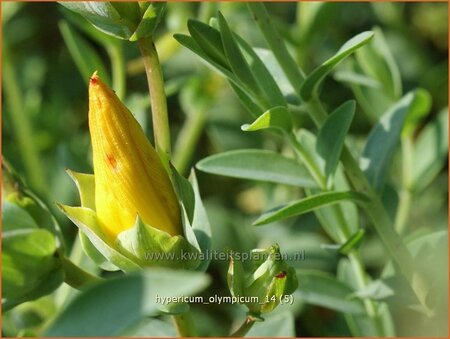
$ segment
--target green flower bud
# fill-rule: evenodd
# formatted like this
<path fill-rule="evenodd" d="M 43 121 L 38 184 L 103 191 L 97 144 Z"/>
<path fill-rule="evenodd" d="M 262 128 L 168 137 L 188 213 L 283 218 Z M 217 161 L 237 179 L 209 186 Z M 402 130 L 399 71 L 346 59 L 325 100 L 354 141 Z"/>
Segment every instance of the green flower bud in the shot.
<path fill-rule="evenodd" d="M 298 285 L 295 270 L 284 262 L 278 246 L 274 245 L 266 249 L 256 249 L 252 251 L 251 258 L 251 269 L 246 273 L 241 262 L 231 258 L 228 273 L 228 283 L 231 294 L 235 297 L 244 297 L 246 307 L 248 308 L 250 314 L 257 317 L 262 314 L 270 312 L 281 302 L 284 296 L 292 294 L 296 289 Z"/>

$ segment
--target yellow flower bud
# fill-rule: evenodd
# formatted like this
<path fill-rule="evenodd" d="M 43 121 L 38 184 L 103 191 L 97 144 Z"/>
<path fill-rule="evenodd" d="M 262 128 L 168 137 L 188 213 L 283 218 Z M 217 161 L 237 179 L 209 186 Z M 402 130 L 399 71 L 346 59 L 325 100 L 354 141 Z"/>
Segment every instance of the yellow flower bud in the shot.
<path fill-rule="evenodd" d="M 104 84 L 95 73 L 90 79 L 89 94 L 89 125 L 92 144 L 95 181 L 95 200 L 97 217 L 103 230 L 110 240 L 114 241 L 119 233 L 128 229 L 134 225 L 138 214 L 144 223 L 173 235 L 182 234 L 179 204 L 169 178 L 156 152 L 146 137 L 142 129 L 131 113 L 118 98 L 113 91 Z"/>

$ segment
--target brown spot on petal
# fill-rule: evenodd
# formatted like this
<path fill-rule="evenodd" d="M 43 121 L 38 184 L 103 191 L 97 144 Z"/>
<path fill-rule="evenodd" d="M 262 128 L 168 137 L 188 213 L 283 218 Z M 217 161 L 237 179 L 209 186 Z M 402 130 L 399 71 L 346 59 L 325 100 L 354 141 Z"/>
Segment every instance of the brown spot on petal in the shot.
<path fill-rule="evenodd" d="M 288 274 L 284 271 L 279 272 L 277 275 L 274 276 L 277 278 L 283 278 Z"/>
<path fill-rule="evenodd" d="M 106 153 L 106 157 L 109 164 L 113 169 L 116 169 L 117 165 L 117 162 L 114 156 L 114 155 L 108 153 L 107 155 Z"/>

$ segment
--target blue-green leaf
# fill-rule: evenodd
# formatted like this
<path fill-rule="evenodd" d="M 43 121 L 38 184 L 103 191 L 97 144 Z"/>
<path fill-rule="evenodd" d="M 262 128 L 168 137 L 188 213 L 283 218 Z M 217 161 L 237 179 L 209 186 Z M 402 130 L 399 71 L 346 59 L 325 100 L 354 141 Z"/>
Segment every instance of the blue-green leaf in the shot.
<path fill-rule="evenodd" d="M 350 299 L 348 298 L 354 291 L 346 284 L 339 281 L 336 278 L 321 271 L 305 270 L 298 270 L 297 272 L 300 286 L 294 296 L 311 304 L 328 308 L 340 312 L 351 314 L 362 314 L 365 312 L 363 302 L 358 299 Z"/>
<path fill-rule="evenodd" d="M 401 95 L 402 90 L 400 74 L 395 61 L 390 51 L 384 36 L 380 28 L 373 27 L 374 37 L 371 43 L 364 48 L 357 51 L 355 55 L 359 64 L 365 73 L 382 84 L 383 91 L 393 100 L 397 100 Z"/>
<path fill-rule="evenodd" d="M 339 50 L 336 54 L 314 70 L 304 81 L 300 90 L 300 94 L 301 98 L 305 101 L 309 101 L 316 90 L 321 80 L 335 67 L 343 60 L 350 55 L 359 48 L 363 46 L 369 42 L 373 37 L 374 33 L 369 31 L 361 33 L 347 41 Z"/>
<path fill-rule="evenodd" d="M 226 152 L 208 157 L 198 162 L 196 166 L 199 170 L 210 173 L 244 179 L 255 180 L 306 187 L 316 188 L 318 186 L 305 168 L 292 159 L 287 158 L 275 152 L 264 150 L 249 149 L 245 150 L 239 150 Z"/>
<path fill-rule="evenodd" d="M 286 338 L 295 337 L 295 319 L 292 313 L 288 311 L 284 311 L 286 312 L 277 313 L 264 316 L 264 321 L 260 322 L 256 322 L 253 326 L 245 336 L 245 337 L 250 338 L 266 337 L 275 338 L 279 338 L 281 337 Z"/>
<path fill-rule="evenodd" d="M 26 210 L 17 205 L 12 203 L 5 200 L 2 203 L 2 233 L 19 229 L 36 229 L 39 227 L 34 220 L 29 214 Z"/>
<path fill-rule="evenodd" d="M 322 156 L 325 161 L 325 175 L 330 185 L 331 179 L 334 174 L 338 165 L 342 150 L 345 143 L 345 138 L 347 134 L 354 116 L 356 101 L 350 100 L 338 107 L 327 119 L 319 132 L 316 145 L 317 152 Z"/>
<path fill-rule="evenodd" d="M 193 217 L 192 228 L 196 238 L 201 251 L 205 256 L 206 259 L 201 262 L 197 269 L 197 270 L 201 271 L 205 271 L 209 265 L 211 257 L 208 253 L 211 248 L 211 230 L 207 214 L 202 201 L 200 194 L 196 176 L 193 169 L 190 176 L 190 182 L 192 183 L 192 187 L 194 191 L 195 201 L 195 205 Z"/>
<path fill-rule="evenodd" d="M 225 19 L 220 12 L 218 18 L 223 47 L 227 58 L 231 68 L 233 72 L 239 80 L 255 94 L 258 95 L 259 93 L 259 88 L 254 76 L 246 60 L 235 39 L 233 34 L 228 25 Z"/>
<path fill-rule="evenodd" d="M 122 19 L 119 13 L 110 2 L 96 2 L 84 1 L 82 2 L 60 2 L 61 5 L 75 12 L 80 14 L 89 21 L 97 28 L 103 32 L 122 39 L 129 39 L 133 33 L 136 27 L 136 24 Z"/>
<path fill-rule="evenodd" d="M 360 165 L 375 190 L 380 191 L 384 183 L 385 177 L 390 166 L 395 151 L 397 147 L 405 119 L 414 101 L 415 94 L 411 92 L 407 94 L 384 114 L 378 123 L 374 127 L 370 133 L 362 153 L 360 161 Z"/>
<path fill-rule="evenodd" d="M 67 307 L 56 317 L 43 334 L 43 336 L 54 337 L 95 337 L 104 337 L 121 336 L 128 328 L 149 316 L 158 314 L 165 298 L 172 298 L 193 295 L 205 288 L 209 284 L 209 279 L 205 274 L 197 272 L 177 271 L 159 268 L 153 268 L 149 270 L 145 270 L 138 273 L 122 276 L 118 278 L 109 279 L 90 287 L 75 297 Z"/>
<path fill-rule="evenodd" d="M 237 35 L 234 35 L 238 43 L 242 48 L 246 55 L 252 72 L 264 96 L 266 96 L 270 106 L 287 106 L 286 102 L 280 89 L 277 83 L 274 78 L 256 52 L 244 39 Z"/>
<path fill-rule="evenodd" d="M 209 57 L 225 68 L 229 69 L 229 64 L 224 51 L 220 32 L 208 25 L 202 22 L 196 20 L 190 19 L 187 24 L 189 32 L 198 45 Z"/>
<path fill-rule="evenodd" d="M 50 293 L 62 283 L 63 277 L 60 260 L 55 255 L 57 245 L 55 238 L 50 232 L 44 229 L 30 228 L 23 228 L 2 232 L 2 307 L 3 311 L 15 306 L 20 303 L 36 299 Z"/>
<path fill-rule="evenodd" d="M 367 196 L 361 193 L 350 191 L 346 191 L 342 192 L 326 192 L 322 193 L 302 199 L 294 201 L 268 211 L 261 215 L 253 224 L 257 226 L 303 214 L 317 209 L 326 206 L 348 200 L 363 203 L 368 201 Z"/>

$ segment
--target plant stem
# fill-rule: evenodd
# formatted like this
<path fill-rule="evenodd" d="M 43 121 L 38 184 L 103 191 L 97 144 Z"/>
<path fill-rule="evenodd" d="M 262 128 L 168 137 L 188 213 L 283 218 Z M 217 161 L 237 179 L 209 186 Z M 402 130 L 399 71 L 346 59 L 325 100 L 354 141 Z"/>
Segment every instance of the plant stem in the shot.
<path fill-rule="evenodd" d="M 166 96 L 164 90 L 164 84 L 161 66 L 159 62 L 158 55 L 152 38 L 148 37 L 139 39 L 138 43 L 144 62 L 148 82 L 151 104 L 153 127 L 155 142 L 155 147 L 160 157 L 163 164 L 168 172 L 170 172 L 169 162 L 171 157 L 171 149 L 170 132 L 168 116 Z"/>
<path fill-rule="evenodd" d="M 111 61 L 112 71 L 112 85 L 115 90 L 118 97 L 123 100 L 125 98 L 126 90 L 125 77 L 126 73 L 124 60 L 123 55 L 122 44 L 109 44 L 106 49 Z"/>
<path fill-rule="evenodd" d="M 20 154 L 20 157 L 23 161 L 26 173 L 30 181 L 32 187 L 39 192 L 45 194 L 48 190 L 45 181 L 45 177 L 37 148 L 31 123 L 28 115 L 23 106 L 23 95 L 19 86 L 18 79 L 11 61 L 13 60 L 10 49 L 7 42 L 3 42 L 3 86 L 6 102 L 9 108 L 8 112 L 14 132 L 13 138 L 16 140 Z"/>
<path fill-rule="evenodd" d="M 65 282 L 72 287 L 77 289 L 81 289 L 85 287 L 90 284 L 102 281 L 102 279 L 89 273 L 85 271 L 75 264 L 69 259 L 63 255 L 59 258 L 61 258 L 62 265 L 65 275 Z"/>
<path fill-rule="evenodd" d="M 244 337 L 252 327 L 253 326 L 255 322 L 255 318 L 249 315 L 248 315 L 245 320 L 243 324 L 234 332 L 231 335 L 230 333 L 230 337 Z"/>
<path fill-rule="evenodd" d="M 394 229 L 393 224 L 388 215 L 377 194 L 373 191 L 364 174 L 346 146 L 344 146 L 341 157 L 342 162 L 346 173 L 352 185 L 358 192 L 365 193 L 369 196 L 370 202 L 366 204 L 365 209 L 375 228 L 392 259 L 409 283 L 415 293 L 417 298 L 427 313 L 431 314 L 426 304 L 427 285 L 422 277 L 418 273 L 415 267 L 413 258 L 400 236 Z M 250 3 L 249 7 L 268 44 L 292 85 L 298 91 L 302 83 L 297 76 L 293 76 L 292 72 L 300 72 L 294 60 L 285 47 L 283 41 L 277 33 L 263 4 L 261 3 Z M 327 115 L 316 95 L 309 102 L 305 103 L 310 117 L 319 129 L 326 119 Z"/>
<path fill-rule="evenodd" d="M 296 136 L 292 133 L 288 138 L 297 154 L 298 154 L 302 161 L 305 165 L 310 173 L 317 183 L 322 189 L 326 189 L 326 179 L 322 174 L 320 169 L 312 158 L 310 154 L 306 151 L 301 143 L 297 140 Z"/>
<path fill-rule="evenodd" d="M 395 219 L 395 229 L 398 233 L 402 234 L 407 226 L 407 223 L 411 206 L 412 196 L 410 189 L 411 175 L 411 169 L 413 165 L 413 143 L 410 136 L 406 136 L 401 139 L 402 151 L 402 187 L 400 193 L 399 199 L 399 203 Z"/>
<path fill-rule="evenodd" d="M 185 175 L 187 170 L 196 146 L 197 146 L 199 140 L 207 118 L 207 110 L 203 108 L 194 114 L 189 115 L 178 136 L 174 149 L 173 163 L 181 175 Z"/>
<path fill-rule="evenodd" d="M 177 331 L 180 337 L 195 337 L 197 336 L 193 320 L 190 312 L 189 311 L 181 314 L 173 315 L 172 317 L 177 329 Z"/>

